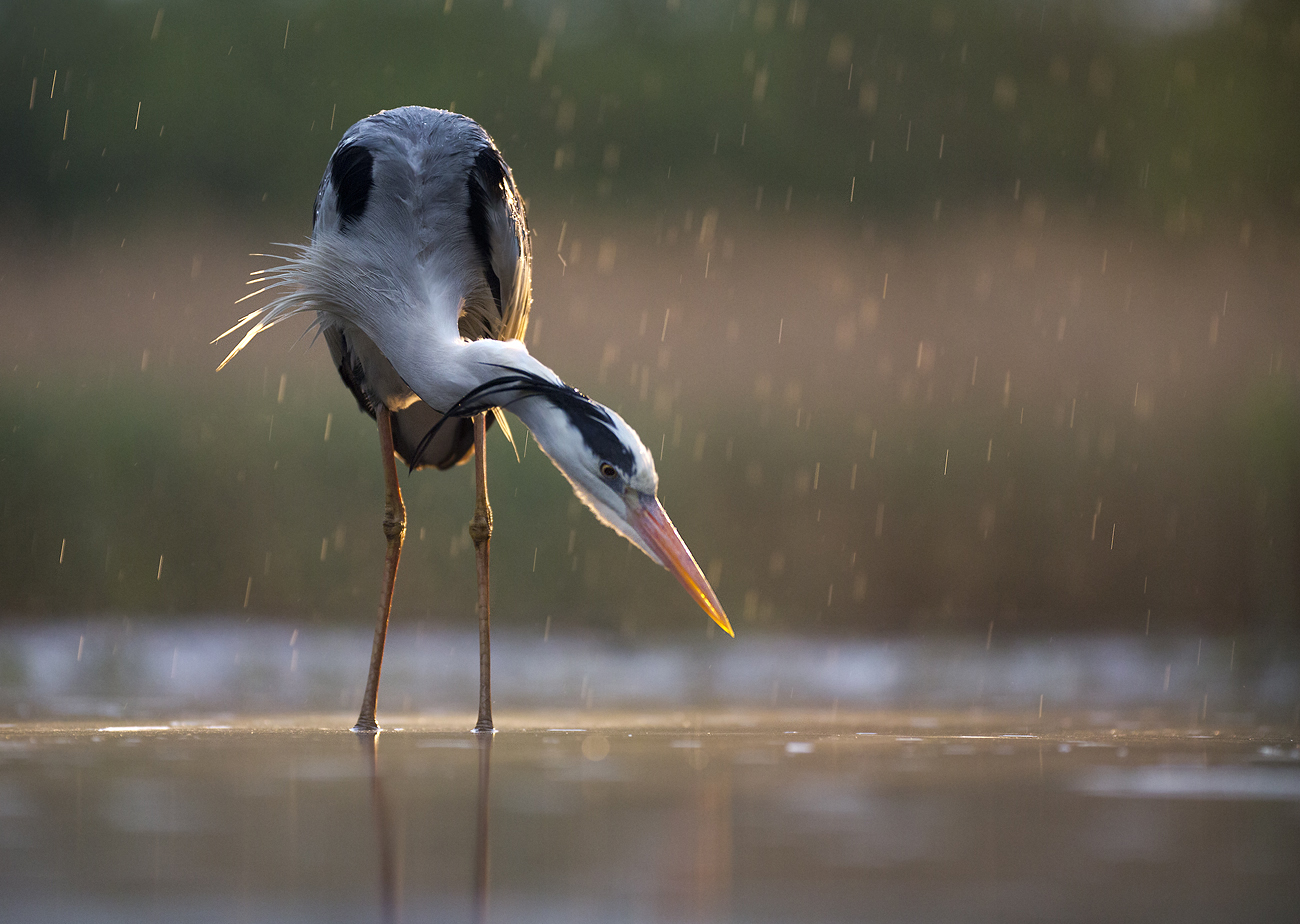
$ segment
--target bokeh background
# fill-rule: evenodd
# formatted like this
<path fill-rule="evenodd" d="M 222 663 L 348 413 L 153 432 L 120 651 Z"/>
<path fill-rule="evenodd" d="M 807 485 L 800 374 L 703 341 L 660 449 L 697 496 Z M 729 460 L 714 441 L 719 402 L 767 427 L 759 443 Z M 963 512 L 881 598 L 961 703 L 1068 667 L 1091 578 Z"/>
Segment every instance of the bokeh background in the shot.
<path fill-rule="evenodd" d="M 238 318 L 248 275 L 309 234 L 313 197 L 328 155 L 349 124 L 378 109 L 417 103 L 471 114 L 497 139 L 527 200 L 536 254 L 530 349 L 571 383 L 621 411 L 657 454 L 664 503 L 709 574 L 741 637 L 769 633 L 871 637 L 1080 633 L 1287 640 L 1297 631 L 1300 485 L 1300 13 L 1282 0 L 1074 0 L 915 3 L 814 0 L 440 0 L 436 2 L 157 2 L 0 2 L 0 620 L 210 617 L 370 629 L 380 579 L 382 482 L 373 422 L 358 412 L 323 349 L 292 323 L 261 337 L 218 374 L 226 346 L 209 342 Z M 494 625 L 521 632 L 591 632 L 635 642 L 706 630 L 706 621 L 670 578 L 591 518 L 534 445 L 519 463 L 496 435 L 488 459 L 494 510 Z M 467 628 L 473 613 L 472 472 L 465 468 L 406 479 L 409 522 L 393 625 Z"/>

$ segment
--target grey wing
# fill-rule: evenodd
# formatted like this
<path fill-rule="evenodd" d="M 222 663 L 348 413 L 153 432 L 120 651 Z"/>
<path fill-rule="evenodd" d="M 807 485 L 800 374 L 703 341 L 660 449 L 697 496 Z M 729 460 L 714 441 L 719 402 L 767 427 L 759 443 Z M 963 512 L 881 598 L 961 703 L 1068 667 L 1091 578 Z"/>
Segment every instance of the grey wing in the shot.
<path fill-rule="evenodd" d="M 459 321 L 460 333 L 468 339 L 524 339 L 531 302 L 531 256 L 523 204 L 507 165 L 496 148 L 490 144 L 479 150 L 466 178 L 469 193 L 468 218 L 476 249 L 479 253 L 486 291 L 491 297 L 468 297 Z M 473 425 L 470 419 L 453 420 L 442 426 L 429 442 L 423 441 L 444 416 L 421 401 L 394 415 L 394 449 L 412 469 L 433 465 L 442 470 L 466 461 L 473 452 Z M 490 427 L 494 419 L 490 414 L 486 422 Z"/>
<path fill-rule="evenodd" d="M 469 338 L 524 339 L 531 303 L 531 254 L 524 207 L 508 167 L 495 146 L 489 144 L 480 149 L 470 169 L 467 182 L 469 194 L 468 219 L 475 244 L 480 256 L 487 288 L 492 297 L 467 300 L 460 322 L 462 334 Z"/>
<path fill-rule="evenodd" d="M 375 403 L 366 387 L 366 378 L 364 364 L 354 350 L 342 328 L 335 325 L 326 325 L 321 330 L 337 370 L 341 378 L 356 400 L 360 409 L 374 419 L 376 415 Z"/>

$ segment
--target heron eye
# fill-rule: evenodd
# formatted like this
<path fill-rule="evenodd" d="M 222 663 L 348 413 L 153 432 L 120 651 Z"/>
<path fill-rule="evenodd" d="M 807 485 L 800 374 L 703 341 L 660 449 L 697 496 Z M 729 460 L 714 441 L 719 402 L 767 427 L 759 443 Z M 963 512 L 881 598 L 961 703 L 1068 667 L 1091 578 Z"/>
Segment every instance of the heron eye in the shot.
<path fill-rule="evenodd" d="M 618 474 L 616 468 L 611 464 L 607 462 L 602 462 L 599 468 L 600 475 L 606 479 L 614 479 Z"/>

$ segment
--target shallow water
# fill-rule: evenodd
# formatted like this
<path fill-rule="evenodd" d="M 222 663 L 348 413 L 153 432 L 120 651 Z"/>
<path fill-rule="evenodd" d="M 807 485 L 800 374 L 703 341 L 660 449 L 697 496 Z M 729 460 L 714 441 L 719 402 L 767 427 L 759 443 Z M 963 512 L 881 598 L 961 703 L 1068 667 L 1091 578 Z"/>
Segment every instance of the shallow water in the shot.
<path fill-rule="evenodd" d="M 377 738 L 344 732 L 349 716 L 128 723 L 13 723 L 0 727 L 0 889 L 14 921 L 775 921 L 1284 920 L 1300 897 L 1300 752 L 1290 734 L 1226 729 L 1198 732 L 1104 728 L 1033 735 L 1014 717 L 987 716 L 974 728 L 965 714 L 855 714 L 819 721 L 780 712 L 591 713 L 577 727 L 571 714 L 502 714 L 494 738 L 465 732 L 469 716 L 438 723 L 395 717 Z"/>
<path fill-rule="evenodd" d="M 745 632 L 735 640 L 720 637 L 637 643 L 597 635 L 493 630 L 494 701 L 500 710 L 571 711 L 586 725 L 594 714 L 776 708 L 832 718 L 842 711 L 913 710 L 922 719 L 933 709 L 951 713 L 1015 715 L 1034 733 L 1061 720 L 1093 726 L 1160 727 L 1294 728 L 1300 721 L 1300 651 L 1267 638 L 1174 636 L 940 637 L 883 639 L 814 638 Z M 0 624 L 0 721 L 38 719 L 171 719 L 220 715 L 265 715 L 352 712 L 359 709 L 373 636 L 368 624 L 359 628 L 223 618 L 174 622 L 105 618 Z M 379 718 L 389 709 L 429 721 L 477 707 L 477 632 L 399 627 L 389 631 Z"/>

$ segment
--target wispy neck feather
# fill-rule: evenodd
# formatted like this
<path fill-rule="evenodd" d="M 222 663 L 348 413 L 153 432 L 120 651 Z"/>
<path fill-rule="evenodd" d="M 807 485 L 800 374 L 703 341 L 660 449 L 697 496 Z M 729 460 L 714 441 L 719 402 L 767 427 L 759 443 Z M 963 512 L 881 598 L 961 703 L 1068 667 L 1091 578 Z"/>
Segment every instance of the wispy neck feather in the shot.
<path fill-rule="evenodd" d="M 454 377 L 464 391 L 453 403 L 440 408 L 449 416 L 469 416 L 497 406 L 515 413 L 531 430 L 535 421 L 543 430 L 550 424 L 548 410 L 553 410 L 580 430 L 585 429 L 580 421 L 591 418 L 599 420 L 608 427 L 612 424 L 607 410 L 564 382 L 550 369 L 528 353 L 521 341 L 461 341 L 454 364 L 461 373 Z"/>
<path fill-rule="evenodd" d="M 555 441 L 549 437 L 559 432 L 563 421 L 551 418 L 565 404 L 592 404 L 587 398 L 568 386 L 550 369 L 530 355 L 521 341 L 459 341 L 449 349 L 444 350 L 436 363 L 421 364 L 414 375 L 403 376 L 426 403 L 445 414 L 444 420 L 467 417 L 496 408 L 512 411 L 528 427 L 544 450 Z M 423 382 L 417 373 L 436 368 L 437 375 Z M 431 441 L 441 423 L 425 439 Z"/>
<path fill-rule="evenodd" d="M 543 450 L 564 470 L 567 457 L 581 445 L 597 460 L 610 462 L 630 477 L 636 468 L 632 451 L 619 433 L 619 427 L 612 412 L 566 384 L 551 370 L 530 355 L 520 341 L 482 341 L 462 342 L 459 365 L 473 382 L 453 403 L 440 408 L 449 416 L 468 416 L 497 406 L 513 412 L 530 430 Z"/>
<path fill-rule="evenodd" d="M 448 414 L 471 414 L 496 406 L 513 410 L 512 404 L 524 397 L 551 389 L 569 390 L 557 374 L 530 354 L 522 342 L 517 340 L 505 341 L 484 339 L 474 341 L 458 340 L 447 353 L 437 376 L 441 390 L 446 391 L 450 388 L 456 394 L 452 404 L 433 404 Z"/>

